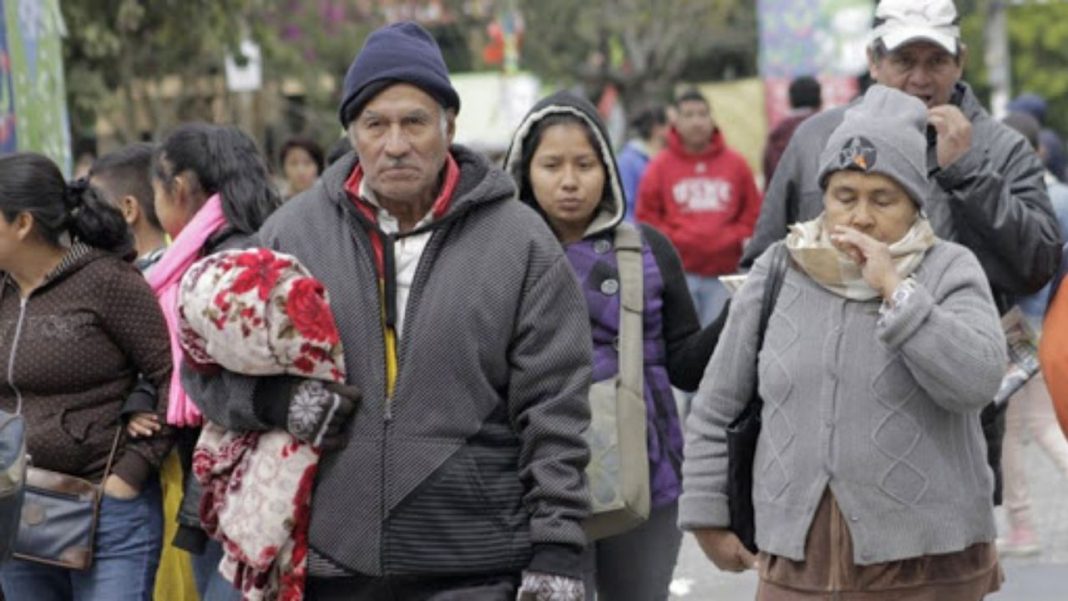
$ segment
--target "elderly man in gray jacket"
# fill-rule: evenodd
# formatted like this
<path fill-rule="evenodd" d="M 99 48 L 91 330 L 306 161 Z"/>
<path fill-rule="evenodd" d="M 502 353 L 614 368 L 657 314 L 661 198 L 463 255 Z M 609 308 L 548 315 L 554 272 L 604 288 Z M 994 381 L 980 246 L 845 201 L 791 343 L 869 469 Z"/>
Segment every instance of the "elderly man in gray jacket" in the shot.
<path fill-rule="evenodd" d="M 325 389 L 314 381 L 184 373 L 186 389 L 209 419 L 236 430 L 285 429 L 304 441 L 327 437 L 311 507 L 308 595 L 309 599 L 460 599 L 506 601 L 522 593 L 543 601 L 576 601 L 582 597 L 579 560 L 585 541 L 581 523 L 589 511 L 584 471 L 590 453 L 581 434 L 588 425 L 591 339 L 583 297 L 563 251 L 544 221 L 530 208 L 512 200 L 516 190 L 508 175 L 478 154 L 451 143 L 460 102 L 435 41 L 415 23 L 400 23 L 374 31 L 348 71 L 340 114 L 355 149 L 325 172 L 320 182 L 285 205 L 260 229 L 261 244 L 296 256 L 328 288 L 340 333 L 350 383 L 363 393 L 355 404 L 346 389 Z"/>
<path fill-rule="evenodd" d="M 967 51 L 960 40 L 957 12 L 952 0 L 881 0 L 876 11 L 876 23 L 868 51 L 870 75 L 876 81 L 922 99 L 928 107 L 928 135 L 927 164 L 931 175 L 926 209 L 936 233 L 943 239 L 959 242 L 976 253 L 990 283 L 999 308 L 1003 313 L 1015 304 L 1017 297 L 1039 291 L 1057 270 L 1061 249 L 1058 225 L 1044 186 L 1042 164 L 1024 138 L 988 115 L 966 82 L 960 81 Z M 786 236 L 788 224 L 810 219 L 820 212 L 822 195 L 816 179 L 818 157 L 832 131 L 840 124 L 847 107 L 836 108 L 810 118 L 798 128 L 768 186 L 755 232 L 745 251 L 741 265 L 748 268 L 771 243 Z"/>

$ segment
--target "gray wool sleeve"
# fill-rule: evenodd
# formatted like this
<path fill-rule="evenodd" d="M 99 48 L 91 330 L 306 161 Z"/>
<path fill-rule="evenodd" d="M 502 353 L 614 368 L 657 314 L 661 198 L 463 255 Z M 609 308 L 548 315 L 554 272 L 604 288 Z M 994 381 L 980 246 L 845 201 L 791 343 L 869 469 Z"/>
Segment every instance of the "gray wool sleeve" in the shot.
<path fill-rule="evenodd" d="M 951 248 L 957 254 L 948 265 L 933 290 L 918 284 L 903 306 L 887 314 L 886 319 L 877 326 L 877 335 L 883 344 L 901 353 L 904 362 L 920 387 L 941 407 L 951 412 L 964 413 L 977 411 L 991 402 L 1000 385 L 1001 375 L 1007 362 L 1005 338 L 995 306 L 981 266 L 973 254 L 954 244 Z"/>
<path fill-rule="evenodd" d="M 721 336 L 721 343 L 717 346 L 705 371 L 686 423 L 683 467 L 683 492 L 679 502 L 679 527 L 685 530 L 728 527 L 730 522 L 727 501 L 727 459 L 726 428 L 743 410 L 750 399 L 756 379 L 757 359 L 757 339 L 764 283 L 768 272 L 770 252 L 758 259 L 745 282 L 732 300 L 731 309 Z"/>

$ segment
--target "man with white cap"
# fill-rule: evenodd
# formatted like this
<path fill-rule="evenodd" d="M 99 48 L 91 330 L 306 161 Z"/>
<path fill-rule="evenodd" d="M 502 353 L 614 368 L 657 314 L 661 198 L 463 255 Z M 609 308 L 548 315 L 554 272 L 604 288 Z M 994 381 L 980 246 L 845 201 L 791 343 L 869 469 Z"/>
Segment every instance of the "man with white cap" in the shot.
<path fill-rule="evenodd" d="M 924 101 L 928 108 L 928 166 L 931 177 L 930 201 L 926 208 L 935 231 L 941 238 L 960 242 L 976 253 L 991 284 L 999 309 L 1003 312 L 1014 306 L 1017 297 L 1040 290 L 1058 268 L 1061 235 L 1042 180 L 1043 167 L 1023 137 L 990 117 L 966 82 L 961 80 L 967 49 L 960 40 L 959 19 L 952 0 L 883 0 L 877 5 L 868 53 L 870 75 L 876 82 L 901 90 Z M 824 112 L 806 121 L 796 132 L 768 188 L 754 235 L 745 252 L 742 263 L 746 268 L 774 241 L 786 236 L 788 224 L 810 219 L 821 211 L 821 196 L 817 180 L 819 151 L 843 117 L 846 107 Z"/>

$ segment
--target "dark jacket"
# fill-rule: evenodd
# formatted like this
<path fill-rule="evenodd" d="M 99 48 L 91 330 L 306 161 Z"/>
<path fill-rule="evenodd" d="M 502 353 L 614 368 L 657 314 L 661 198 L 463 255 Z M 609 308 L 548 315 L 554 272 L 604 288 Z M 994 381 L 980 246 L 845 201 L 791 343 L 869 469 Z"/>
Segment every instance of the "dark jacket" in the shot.
<path fill-rule="evenodd" d="M 991 285 L 998 307 L 1003 313 L 1015 304 L 1017 297 L 1038 291 L 1055 274 L 1059 263 L 1061 245 L 1058 224 L 1043 183 L 1044 167 L 1022 135 L 990 117 L 966 83 L 958 83 L 952 101 L 972 123 L 973 146 L 962 158 L 943 170 L 937 167 L 935 140 L 929 135 L 928 160 L 931 188 L 924 207 L 938 237 L 965 245 L 977 255 Z M 748 267 L 771 243 L 786 236 L 788 223 L 812 219 L 824 210 L 818 178 L 818 159 L 831 133 L 841 123 L 846 107 L 838 107 L 811 117 L 799 125 L 768 187 L 756 230 L 745 251 L 741 266 Z"/>
<path fill-rule="evenodd" d="M 651 501 L 654 508 L 673 503 L 681 493 L 682 429 L 671 386 L 694 391 L 716 345 L 723 322 L 719 320 L 702 331 L 700 327 L 678 255 L 668 239 L 652 227 L 643 224 L 641 231 L 643 242 L 643 330 L 644 396 L 646 407 Z M 548 97 L 536 104 L 518 128 L 503 164 L 523 190 L 518 200 L 542 213 L 528 185 L 523 185 L 529 158 L 522 156 L 524 146 L 538 123 L 547 117 L 564 114 L 580 117 L 595 135 L 606 172 L 605 195 L 583 239 L 566 245 L 565 252 L 584 292 L 593 340 L 593 381 L 607 380 L 618 375 L 621 281 L 614 247 L 615 233 L 624 219 L 625 207 L 622 176 L 615 162 L 607 134 L 593 105 L 571 93 L 561 92 Z"/>
<path fill-rule="evenodd" d="M 123 426 L 119 414 L 140 374 L 162 394 L 153 411 L 164 416 L 171 372 L 169 339 L 163 315 L 149 286 L 133 266 L 112 255 L 77 243 L 47 278 L 26 300 L 21 299 L 18 287 L 9 276 L 0 272 L 0 354 L 6 367 L 0 392 L 0 409 L 15 413 L 20 396 L 27 427 L 27 449 L 35 466 L 95 481 L 101 479 L 116 431 Z M 154 473 L 173 444 L 172 429 L 166 427 L 152 439 L 125 440 L 120 444 L 112 471 L 133 487 L 141 487 L 147 477 Z"/>
<path fill-rule="evenodd" d="M 763 156 L 763 174 L 766 182 L 770 182 L 777 167 L 789 143 L 800 124 L 817 112 L 812 109 L 806 109 L 793 112 L 772 129 L 767 138 Z"/>
<path fill-rule="evenodd" d="M 260 230 L 261 244 L 294 255 L 327 287 L 344 348 L 349 381 L 364 393 L 350 424 L 347 447 L 322 457 L 311 512 L 309 567 L 313 576 L 466 574 L 516 572 L 523 569 L 578 576 L 578 557 L 586 541 L 580 524 L 589 511 L 584 475 L 589 453 L 581 434 L 589 422 L 587 398 L 590 375 L 590 335 L 581 295 L 559 244 L 536 213 L 512 199 L 515 189 L 507 175 L 473 152 L 456 145 L 451 150 L 461 172 L 448 212 L 428 226 L 432 233 L 412 284 L 399 351 L 399 375 L 393 395 L 388 397 L 384 308 L 370 235 L 385 236 L 357 210 L 344 185 L 357 164 L 354 152 L 332 165 L 314 187 L 286 203 Z M 279 426 L 271 416 L 290 399 L 284 380 L 242 377 L 231 373 L 210 376 L 182 370 L 187 391 L 209 419 L 233 429 L 265 429 Z"/>

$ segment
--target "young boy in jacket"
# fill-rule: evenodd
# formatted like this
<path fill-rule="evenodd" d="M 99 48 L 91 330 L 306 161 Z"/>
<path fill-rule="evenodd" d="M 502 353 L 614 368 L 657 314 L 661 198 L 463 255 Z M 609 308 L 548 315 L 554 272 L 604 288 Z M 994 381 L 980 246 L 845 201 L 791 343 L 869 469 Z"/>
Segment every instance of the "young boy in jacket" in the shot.
<path fill-rule="evenodd" d="M 651 161 L 639 187 L 636 215 L 638 221 L 648 223 L 667 235 L 679 252 L 702 326 L 709 324 L 718 316 L 730 295 L 718 277 L 736 272 L 744 241 L 752 234 L 754 224 L 760 211 L 761 195 L 756 187 L 752 172 L 742 156 L 727 146 L 721 131 L 715 125 L 708 100 L 696 89 L 680 95 L 676 103 L 678 116 L 668 135 L 667 147 Z"/>
<path fill-rule="evenodd" d="M 100 157 L 92 166 L 89 176 L 91 185 L 102 193 L 104 197 L 121 211 L 134 237 L 137 259 L 134 264 L 145 274 L 161 258 L 166 247 L 166 236 L 155 210 L 154 195 L 150 175 L 153 146 L 147 143 L 134 143 Z"/>

